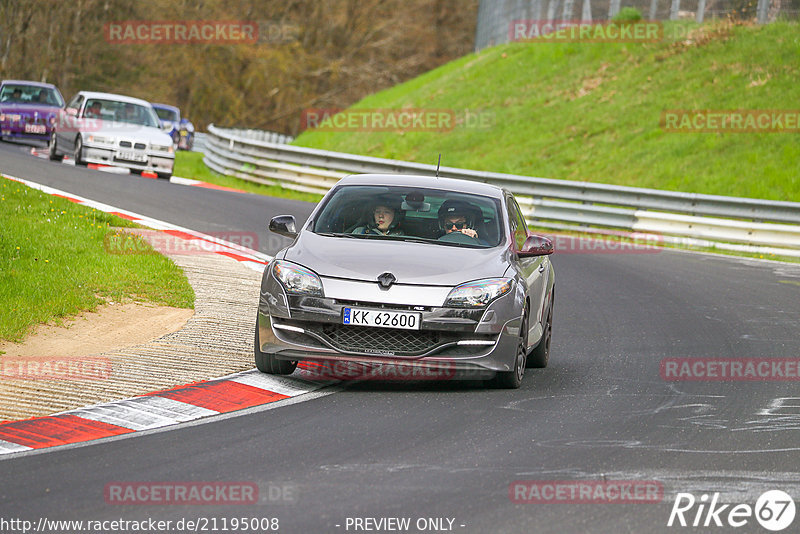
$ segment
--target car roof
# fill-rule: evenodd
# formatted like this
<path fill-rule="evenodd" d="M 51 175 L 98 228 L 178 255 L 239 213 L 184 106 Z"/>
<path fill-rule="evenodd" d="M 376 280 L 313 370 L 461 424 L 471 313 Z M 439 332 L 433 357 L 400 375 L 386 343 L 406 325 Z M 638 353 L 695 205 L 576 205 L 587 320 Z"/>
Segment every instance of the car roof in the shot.
<path fill-rule="evenodd" d="M 179 112 L 179 108 L 175 106 L 165 104 L 157 103 L 151 103 L 153 107 L 167 109 L 174 111 Z"/>
<path fill-rule="evenodd" d="M 147 107 L 152 105 L 150 103 L 144 100 L 124 95 L 103 92 L 83 91 L 79 91 L 79 94 L 88 99 L 99 99 L 114 100 L 122 102 L 142 105 Z"/>
<path fill-rule="evenodd" d="M 503 189 L 497 186 L 481 182 L 421 175 L 387 174 L 359 174 L 347 176 L 339 181 L 336 185 L 379 185 L 432 188 L 456 191 L 494 197 L 503 197 Z"/>
<path fill-rule="evenodd" d="M 12 84 L 17 85 L 27 85 L 45 88 L 57 89 L 55 85 L 49 83 L 33 81 L 29 80 L 17 80 L 9 79 L 7 80 L 3 80 L 0 85 Z"/>

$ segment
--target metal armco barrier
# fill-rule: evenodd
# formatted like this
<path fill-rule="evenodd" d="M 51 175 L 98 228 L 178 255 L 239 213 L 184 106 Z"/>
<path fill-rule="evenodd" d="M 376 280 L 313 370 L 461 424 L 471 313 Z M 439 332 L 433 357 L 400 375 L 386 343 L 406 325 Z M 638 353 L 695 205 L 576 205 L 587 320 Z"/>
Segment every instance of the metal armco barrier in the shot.
<path fill-rule="evenodd" d="M 439 176 L 491 183 L 508 189 L 518 196 L 529 223 L 534 226 L 591 231 L 590 226 L 677 236 L 712 243 L 734 243 L 757 247 L 777 247 L 778 253 L 800 257 L 800 202 L 773 201 L 678 192 L 523 176 L 446 167 L 441 167 Z M 204 163 L 217 172 L 264 184 L 277 184 L 290 189 L 325 194 L 342 176 L 359 173 L 382 173 L 435 175 L 435 165 L 398 161 L 294 146 L 261 140 L 246 131 L 233 131 L 209 125 L 206 141 Z"/>

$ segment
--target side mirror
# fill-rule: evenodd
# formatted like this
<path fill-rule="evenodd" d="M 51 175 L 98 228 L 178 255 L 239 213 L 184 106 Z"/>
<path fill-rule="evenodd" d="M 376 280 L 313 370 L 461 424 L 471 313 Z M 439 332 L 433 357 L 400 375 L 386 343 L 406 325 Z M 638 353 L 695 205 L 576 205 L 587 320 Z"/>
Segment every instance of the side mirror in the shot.
<path fill-rule="evenodd" d="M 281 215 L 272 218 L 269 223 L 269 231 L 291 238 L 295 238 L 298 233 L 296 227 L 296 222 L 294 216 L 290 215 Z"/>
<path fill-rule="evenodd" d="M 68 107 L 70 108 L 66 108 L 66 111 L 67 115 L 73 116 L 77 116 L 77 115 L 78 110 L 75 108 Z"/>
<path fill-rule="evenodd" d="M 522 248 L 523 249 L 517 253 L 521 257 L 533 257 L 553 254 L 554 250 L 553 244 L 551 240 L 542 236 L 534 235 L 527 238 Z"/>

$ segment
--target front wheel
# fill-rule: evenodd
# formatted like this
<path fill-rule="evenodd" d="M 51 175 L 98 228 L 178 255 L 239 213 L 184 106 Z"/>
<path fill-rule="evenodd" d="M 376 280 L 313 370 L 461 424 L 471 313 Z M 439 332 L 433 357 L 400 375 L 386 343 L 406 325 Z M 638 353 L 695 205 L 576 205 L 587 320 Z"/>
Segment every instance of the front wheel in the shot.
<path fill-rule="evenodd" d="M 74 155 L 75 165 L 86 165 L 86 163 L 83 159 L 83 154 L 82 137 L 78 136 L 75 142 L 75 146 Z"/>
<path fill-rule="evenodd" d="M 528 311 L 526 308 L 520 327 L 520 339 L 516 351 L 516 355 L 513 370 L 508 372 L 497 372 L 495 378 L 491 381 L 491 385 L 499 388 L 508 389 L 516 389 L 520 387 L 523 379 L 526 366 L 526 357 L 527 337 Z"/>
<path fill-rule="evenodd" d="M 57 150 L 57 146 L 56 133 L 53 131 L 51 134 L 49 142 L 49 159 L 53 161 L 62 161 L 64 156 L 58 154 Z"/>
<path fill-rule="evenodd" d="M 168 172 L 166 173 L 157 173 L 158 178 L 160 179 L 164 179 L 168 180 L 171 178 L 172 174 L 173 173 Z"/>
<path fill-rule="evenodd" d="M 531 353 L 528 359 L 528 367 L 535 368 L 545 368 L 548 364 L 552 333 L 552 324 L 553 306 L 551 302 L 550 308 L 549 306 L 547 317 L 544 327 L 542 337 L 538 345 Z"/>
<path fill-rule="evenodd" d="M 293 373 L 297 366 L 297 361 L 280 360 L 267 353 L 263 353 L 260 349 L 259 339 L 258 322 L 256 322 L 254 345 L 254 356 L 256 367 L 262 373 L 282 375 L 288 375 Z"/>

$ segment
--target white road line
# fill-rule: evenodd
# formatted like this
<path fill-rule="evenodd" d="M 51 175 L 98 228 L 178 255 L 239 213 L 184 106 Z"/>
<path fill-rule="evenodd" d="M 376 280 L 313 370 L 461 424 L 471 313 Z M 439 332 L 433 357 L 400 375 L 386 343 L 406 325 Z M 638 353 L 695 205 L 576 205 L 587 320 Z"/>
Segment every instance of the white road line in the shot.
<path fill-rule="evenodd" d="M 0 455 L 31 450 L 33 450 L 33 448 L 1 440 L 0 439 Z"/>
<path fill-rule="evenodd" d="M 316 389 L 321 388 L 329 384 L 334 383 L 334 381 L 324 382 L 311 382 L 296 378 L 284 378 L 280 376 L 264 374 L 256 370 L 245 372 L 237 376 L 231 378 L 232 381 L 258 388 L 282 394 L 291 397 Z"/>
<path fill-rule="evenodd" d="M 87 419 L 114 425 L 133 430 L 144 430 L 158 428 L 196 419 L 205 416 L 218 414 L 219 412 L 181 402 L 154 396 L 147 396 L 112 402 L 64 412 L 64 415 L 71 415 Z M 177 403 L 184 406 L 177 406 L 172 403 Z"/>
<path fill-rule="evenodd" d="M 202 181 L 174 176 L 170 177 L 170 182 L 180 185 L 186 185 L 191 186 L 204 183 Z"/>

